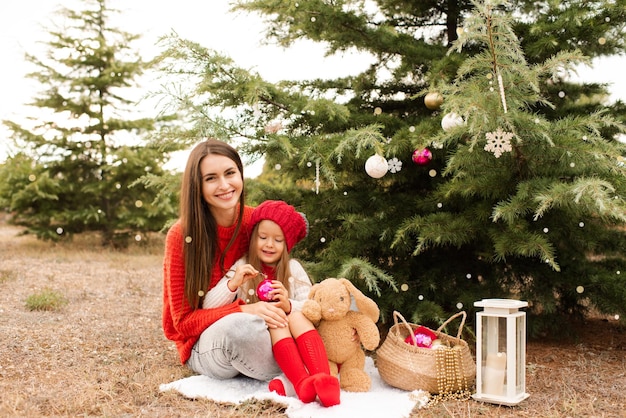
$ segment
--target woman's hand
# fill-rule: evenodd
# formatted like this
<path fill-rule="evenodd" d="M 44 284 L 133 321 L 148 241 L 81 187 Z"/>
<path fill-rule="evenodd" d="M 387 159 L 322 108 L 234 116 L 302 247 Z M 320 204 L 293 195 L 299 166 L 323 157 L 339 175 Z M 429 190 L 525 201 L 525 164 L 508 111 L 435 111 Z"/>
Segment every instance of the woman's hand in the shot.
<path fill-rule="evenodd" d="M 242 312 L 260 316 L 265 322 L 268 328 L 283 328 L 288 326 L 287 316 L 284 310 L 275 302 L 256 302 L 256 303 L 241 305 Z"/>
<path fill-rule="evenodd" d="M 288 315 L 291 311 L 291 304 L 289 300 L 289 296 L 288 291 L 285 287 L 282 282 L 274 280 L 272 283 L 272 287 L 273 289 L 270 293 L 270 295 L 274 304 L 279 307 Z"/>
<path fill-rule="evenodd" d="M 250 264 L 244 264 L 237 267 L 233 276 L 227 283 L 228 288 L 232 292 L 236 291 L 243 283 L 258 276 L 259 272 Z"/>

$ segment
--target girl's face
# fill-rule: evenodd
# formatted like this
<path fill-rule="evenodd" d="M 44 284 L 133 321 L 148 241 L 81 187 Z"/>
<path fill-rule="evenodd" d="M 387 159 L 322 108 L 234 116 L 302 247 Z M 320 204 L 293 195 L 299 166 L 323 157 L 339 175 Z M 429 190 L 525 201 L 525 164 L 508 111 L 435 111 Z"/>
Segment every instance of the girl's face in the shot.
<path fill-rule="evenodd" d="M 279 225 L 272 221 L 268 220 L 263 220 L 257 225 L 256 247 L 257 255 L 262 262 L 267 265 L 274 266 L 280 259 L 286 248 L 286 244 L 284 235 Z"/>
<path fill-rule="evenodd" d="M 202 180 L 202 194 L 204 199 L 212 211 L 232 210 L 237 207 L 243 188 L 243 180 L 242 175 L 234 161 L 227 157 L 221 155 L 211 154 L 203 158 L 200 164 L 200 168 Z"/>

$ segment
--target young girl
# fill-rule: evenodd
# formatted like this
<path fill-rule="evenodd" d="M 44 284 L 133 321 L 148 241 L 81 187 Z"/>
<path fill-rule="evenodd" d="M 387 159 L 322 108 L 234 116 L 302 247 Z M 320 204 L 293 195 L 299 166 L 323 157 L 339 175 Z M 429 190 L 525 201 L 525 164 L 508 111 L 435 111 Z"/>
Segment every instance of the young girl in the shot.
<path fill-rule="evenodd" d="M 301 264 L 297 261 L 289 257 L 289 251 L 308 234 L 306 219 L 291 206 L 281 201 L 265 201 L 255 209 L 248 224 L 251 234 L 248 256 L 238 260 L 226 275 L 204 298 L 203 308 L 214 308 L 230 303 L 236 298 L 242 299 L 247 303 L 259 303 L 256 288 L 263 279 L 268 278 L 272 280 L 269 303 L 282 309 L 288 316 L 288 327 L 269 329 L 275 359 L 293 386 L 299 399 L 306 403 L 311 402 L 318 396 L 323 406 L 332 406 L 340 403 L 340 394 L 339 383 L 336 377 L 330 375 L 328 360 L 322 340 L 312 324 L 301 312 L 301 308 L 307 298 L 312 284 Z M 280 379 L 273 379 L 269 385 L 270 390 L 284 396 L 288 392 Z"/>

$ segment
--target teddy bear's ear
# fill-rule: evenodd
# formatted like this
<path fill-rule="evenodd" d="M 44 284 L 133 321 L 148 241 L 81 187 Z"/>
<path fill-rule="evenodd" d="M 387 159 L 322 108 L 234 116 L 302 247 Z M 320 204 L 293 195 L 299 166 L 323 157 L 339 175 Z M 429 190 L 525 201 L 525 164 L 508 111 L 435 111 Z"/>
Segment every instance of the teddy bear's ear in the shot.
<path fill-rule="evenodd" d="M 358 310 L 369 318 L 375 323 L 378 321 L 380 313 L 377 304 L 371 299 L 366 296 L 348 280 L 344 278 L 340 278 L 342 279 L 338 279 L 348 290 L 353 297 L 357 306 Z"/>
<path fill-rule="evenodd" d="M 308 295 L 308 299 L 314 299 L 316 292 L 319 288 L 319 282 L 318 284 L 314 284 L 311 288 Z"/>

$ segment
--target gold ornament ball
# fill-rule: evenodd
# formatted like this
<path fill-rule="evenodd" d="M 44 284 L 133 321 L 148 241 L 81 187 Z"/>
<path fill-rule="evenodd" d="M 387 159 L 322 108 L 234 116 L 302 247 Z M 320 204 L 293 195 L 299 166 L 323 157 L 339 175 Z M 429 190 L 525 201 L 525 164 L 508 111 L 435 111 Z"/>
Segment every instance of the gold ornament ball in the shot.
<path fill-rule="evenodd" d="M 443 97 L 440 93 L 436 92 L 430 92 L 425 96 L 424 101 L 425 104 L 428 109 L 432 110 L 436 110 L 440 107 L 444 100 Z"/>

